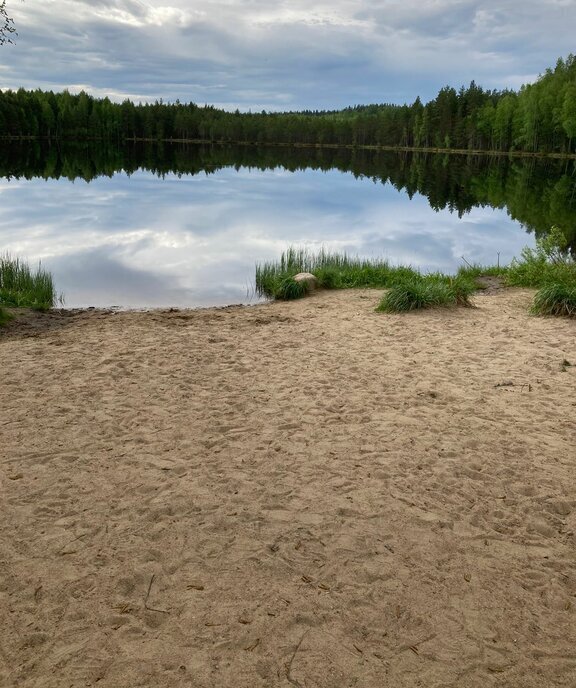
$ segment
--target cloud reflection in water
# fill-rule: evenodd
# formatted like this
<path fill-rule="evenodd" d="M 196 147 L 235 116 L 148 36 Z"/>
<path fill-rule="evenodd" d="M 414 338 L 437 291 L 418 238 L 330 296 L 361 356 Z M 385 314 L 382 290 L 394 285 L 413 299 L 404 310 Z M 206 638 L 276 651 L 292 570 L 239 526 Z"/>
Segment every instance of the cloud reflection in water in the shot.
<path fill-rule="evenodd" d="M 448 211 L 433 212 L 425 198 L 416 194 L 411 201 L 404 192 L 338 171 L 264 171 L 228 168 L 209 175 L 157 177 L 147 172 L 98 178 L 90 183 L 35 179 L 0 182 L 0 245 L 3 250 L 41 263 L 54 274 L 58 290 L 64 292 L 66 307 L 115 305 L 130 308 L 170 306 L 189 307 L 254 302 L 253 286 L 255 262 L 276 259 L 289 244 L 340 250 L 366 257 L 386 257 L 393 263 L 411 264 L 424 270 L 456 271 L 464 256 L 470 263 L 494 264 L 498 256 L 504 264 L 534 240 L 502 210 L 478 207 L 461 219 Z"/>

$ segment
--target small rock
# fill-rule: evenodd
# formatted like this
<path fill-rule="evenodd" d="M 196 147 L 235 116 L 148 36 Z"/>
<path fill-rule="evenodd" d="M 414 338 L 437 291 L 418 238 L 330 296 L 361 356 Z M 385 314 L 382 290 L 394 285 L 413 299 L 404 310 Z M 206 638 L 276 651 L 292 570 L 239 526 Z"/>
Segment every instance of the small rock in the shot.
<path fill-rule="evenodd" d="M 311 273 L 306 272 L 302 273 L 299 273 L 293 277 L 295 282 L 306 282 L 311 290 L 317 288 L 317 278 Z"/>

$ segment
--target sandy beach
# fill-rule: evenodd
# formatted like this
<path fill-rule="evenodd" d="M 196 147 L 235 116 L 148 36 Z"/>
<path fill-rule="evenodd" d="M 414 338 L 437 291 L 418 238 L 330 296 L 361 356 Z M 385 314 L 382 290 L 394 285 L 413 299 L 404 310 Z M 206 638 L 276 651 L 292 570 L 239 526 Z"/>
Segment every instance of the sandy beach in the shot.
<path fill-rule="evenodd" d="M 529 290 L 500 291 L 475 297 L 477 307 L 391 315 L 374 312 L 381 291 L 321 292 L 303 301 L 190 311 L 110 312 L 91 311 L 43 316 L 0 334 L 0 686 L 21 688 L 132 687 L 464 688 L 576 686 L 576 322 L 528 316 Z"/>

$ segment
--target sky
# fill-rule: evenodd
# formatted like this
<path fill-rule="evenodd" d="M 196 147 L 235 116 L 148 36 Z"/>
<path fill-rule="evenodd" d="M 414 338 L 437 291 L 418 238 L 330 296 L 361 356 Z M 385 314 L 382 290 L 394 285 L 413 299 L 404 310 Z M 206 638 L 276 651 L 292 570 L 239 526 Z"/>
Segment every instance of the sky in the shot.
<path fill-rule="evenodd" d="M 458 88 L 473 81 L 485 88 L 519 88 L 575 50 L 576 0 L 157 0 L 6 0 L 7 13 L 13 17 L 18 34 L 15 44 L 0 47 L 0 89 L 84 90 L 97 97 L 144 102 L 157 100 L 205 103 L 228 109 L 280 111 L 308 109 L 336 109 L 361 103 L 412 103 L 418 95 L 426 103 L 446 84 Z"/>

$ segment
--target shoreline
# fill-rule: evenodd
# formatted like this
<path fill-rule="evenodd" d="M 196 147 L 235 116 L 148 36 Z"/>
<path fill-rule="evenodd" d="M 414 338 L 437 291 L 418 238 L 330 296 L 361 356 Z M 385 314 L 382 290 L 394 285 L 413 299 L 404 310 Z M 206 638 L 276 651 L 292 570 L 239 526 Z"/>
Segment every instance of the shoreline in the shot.
<path fill-rule="evenodd" d="M 154 138 L 126 137 L 121 143 L 135 143 L 178 144 L 212 146 L 234 146 L 268 148 L 278 148 L 350 150 L 367 150 L 388 152 L 407 153 L 437 154 L 496 157 L 544 159 L 576 159 L 576 153 L 563 153 L 555 151 L 540 151 L 457 148 L 391 145 L 375 144 L 355 144 L 288 142 L 268 142 L 233 140 L 219 140 L 192 138 Z M 59 137 L 14 136 L 0 136 L 0 142 L 38 141 L 57 146 L 61 143 L 78 143 L 88 145 L 103 141 L 111 143 L 105 139 L 93 138 L 80 140 L 72 138 Z"/>
<path fill-rule="evenodd" d="M 0 527 L 0 628 L 4 639 L 0 662 L 1 685 L 57 687 L 68 685 L 187 687 L 384 686 L 410 688 L 416 684 L 525 688 L 568 685 L 576 681 L 576 538 L 575 435 L 576 342 L 574 320 L 529 316 L 526 310 L 535 290 L 509 289 L 474 296 L 476 308 L 433 309 L 398 315 L 373 312 L 383 290 L 324 291 L 302 300 L 220 308 L 110 313 L 93 310 L 43 320 L 56 326 L 0 335 L 1 404 L 0 505 L 5 516 Z"/>

